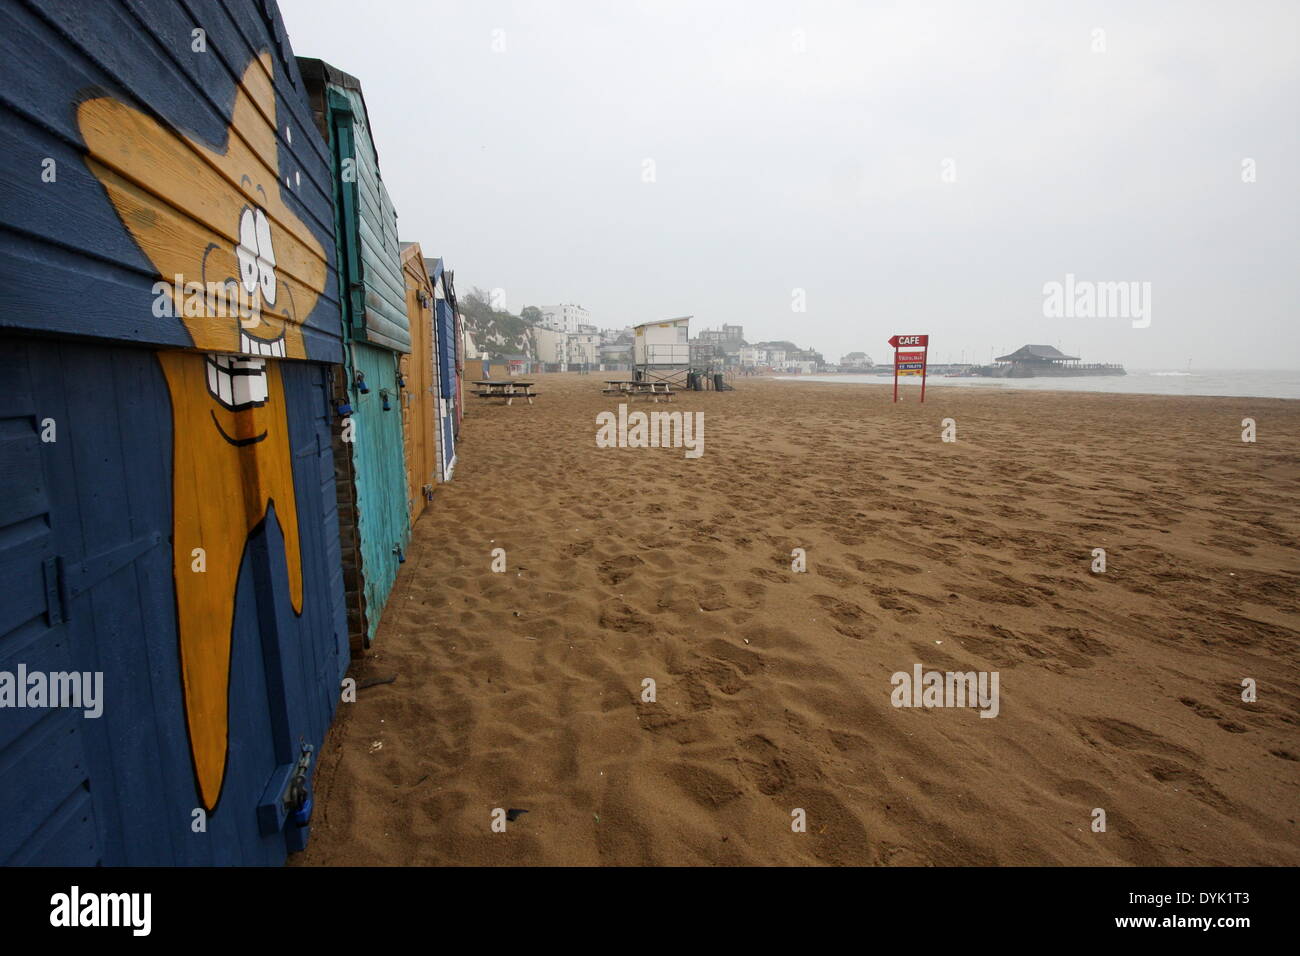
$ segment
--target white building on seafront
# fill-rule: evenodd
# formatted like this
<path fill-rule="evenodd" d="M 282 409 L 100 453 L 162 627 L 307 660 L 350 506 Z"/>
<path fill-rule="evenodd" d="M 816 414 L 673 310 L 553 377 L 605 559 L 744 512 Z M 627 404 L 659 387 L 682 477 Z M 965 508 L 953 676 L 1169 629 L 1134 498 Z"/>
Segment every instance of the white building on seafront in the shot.
<path fill-rule="evenodd" d="M 570 365 L 595 367 L 599 365 L 600 357 L 601 336 L 599 332 L 594 326 L 586 325 L 580 325 L 577 330 L 567 336 L 568 361 Z"/>
<path fill-rule="evenodd" d="M 568 337 L 564 332 L 537 325 L 530 330 L 533 341 L 536 360 L 543 365 L 551 365 L 557 367 L 553 370 L 566 371 L 568 362 Z"/>
<path fill-rule="evenodd" d="M 571 304 L 560 304 L 537 307 L 542 315 L 542 323 L 545 327 L 553 330 L 571 334 L 579 332 L 579 327 L 592 324 L 589 311 L 579 305 Z"/>

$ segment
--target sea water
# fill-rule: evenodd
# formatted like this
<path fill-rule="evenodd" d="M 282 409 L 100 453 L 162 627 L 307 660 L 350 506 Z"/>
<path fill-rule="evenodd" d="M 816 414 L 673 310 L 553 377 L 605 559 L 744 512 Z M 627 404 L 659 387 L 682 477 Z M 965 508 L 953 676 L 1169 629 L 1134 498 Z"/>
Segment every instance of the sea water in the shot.
<path fill-rule="evenodd" d="M 930 375 L 927 380 L 927 389 L 955 386 L 981 388 L 1121 393 L 1191 396 L 1222 396 L 1300 399 L 1300 370 L 1153 370 L 1133 370 L 1122 376 L 1051 377 L 1024 379 L 1003 379 L 980 377 L 958 378 Z M 874 375 L 841 374 L 821 375 L 776 376 L 783 380 L 847 384 L 856 383 L 893 386 L 892 374 Z M 900 387 L 919 387 L 921 379 L 917 376 L 899 378 Z"/>

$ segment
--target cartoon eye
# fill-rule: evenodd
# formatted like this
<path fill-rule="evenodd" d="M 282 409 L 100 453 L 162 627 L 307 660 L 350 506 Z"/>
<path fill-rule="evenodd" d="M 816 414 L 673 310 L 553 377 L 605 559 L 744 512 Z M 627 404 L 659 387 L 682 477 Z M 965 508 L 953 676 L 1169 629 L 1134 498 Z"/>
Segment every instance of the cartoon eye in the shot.
<path fill-rule="evenodd" d="M 251 209 L 245 209 L 241 215 L 239 231 L 240 237 L 236 252 L 241 278 L 245 290 L 250 296 L 256 290 L 258 278 L 257 252 L 258 244 L 254 214 Z"/>
<path fill-rule="evenodd" d="M 269 222 L 263 210 L 258 208 L 255 215 L 258 257 L 258 278 L 264 300 L 270 304 L 274 304 L 276 297 L 276 278 L 274 270 L 276 262 Z"/>

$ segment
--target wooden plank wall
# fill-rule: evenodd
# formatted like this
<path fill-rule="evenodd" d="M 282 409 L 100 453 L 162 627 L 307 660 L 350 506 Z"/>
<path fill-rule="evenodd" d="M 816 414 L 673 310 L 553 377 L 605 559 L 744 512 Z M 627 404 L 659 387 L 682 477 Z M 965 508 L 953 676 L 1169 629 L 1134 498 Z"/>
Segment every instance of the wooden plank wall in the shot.
<path fill-rule="evenodd" d="M 454 271 L 445 269 L 442 278 L 445 294 L 453 318 L 454 366 L 456 374 L 455 393 L 455 435 L 459 436 L 465 408 L 464 398 L 465 392 L 464 382 L 466 375 L 465 365 L 466 361 L 464 341 L 465 340 L 463 320 L 458 308 L 454 284 Z"/>
<path fill-rule="evenodd" d="M 302 741 L 319 748 L 335 709 L 348 654 L 330 428 L 330 365 L 342 356 L 330 162 L 304 97 L 301 78 L 275 4 L 245 0 L 147 4 L 118 0 L 88 4 L 0 0 L 0 53 L 38 79 L 9 85 L 0 104 L 0 126 L 12 145 L 0 155 L 7 196 L 0 206 L 0 272 L 8 307 L 0 317 L 0 447 L 0 571 L 20 588 L 0 612 L 0 668 L 100 672 L 105 690 L 101 717 L 50 708 L 0 711 L 0 863 L 280 863 L 297 837 L 258 828 L 256 807 Z M 246 283 L 257 321 L 247 324 L 202 302 L 190 314 L 165 285 L 179 272 L 183 280 Z M 251 352 L 243 334 L 262 341 L 264 400 L 240 400 L 216 371 L 217 353 Z"/>
<path fill-rule="evenodd" d="M 431 348 L 433 365 L 432 376 L 437 402 L 435 410 L 435 445 L 437 449 L 438 481 L 450 481 L 455 462 L 455 447 L 454 428 L 444 427 L 444 421 L 455 416 L 455 395 L 444 390 L 441 373 L 442 365 L 442 334 L 439 327 L 440 310 L 445 306 L 444 262 L 439 258 L 426 257 L 423 262 L 434 288 L 434 312 L 432 318 Z"/>
<path fill-rule="evenodd" d="M 179 864 L 275 864 L 286 857 L 284 837 L 258 833 L 254 809 L 274 769 L 285 761 L 273 725 L 272 709 L 285 708 L 286 724 L 318 748 L 330 723 L 349 658 L 343 617 L 325 365 L 283 362 L 305 589 L 302 615 L 282 612 L 270 627 L 262 619 L 288 589 L 284 539 L 276 519 L 252 536 L 238 575 L 230 668 L 230 755 L 219 805 L 208 814 L 206 832 L 193 832 L 192 813 L 202 806 L 191 758 L 177 645 L 170 496 L 173 465 L 172 426 L 165 378 L 153 351 L 77 341 L 0 336 L 0 370 L 9 386 L 0 393 L 0 440 L 13 470 L 0 474 L 6 492 L 0 512 L 0 564 L 23 601 L 5 602 L 0 624 L 0 669 L 12 672 L 20 661 L 33 670 L 103 672 L 105 692 L 102 717 L 92 719 L 68 709 L 0 711 L 0 819 L 0 863 L 140 865 Z M 56 558 L 63 570 L 62 598 L 38 585 L 46 558 Z M 39 424 L 48 417 L 57 424 L 56 441 L 41 442 Z M 267 660 L 271 647 L 283 658 L 282 674 L 270 675 Z M 269 701 L 266 687 L 278 679 L 286 684 L 282 701 Z"/>
<path fill-rule="evenodd" d="M 395 213 L 382 182 L 359 81 L 323 61 L 303 58 L 300 63 L 318 130 L 328 138 L 335 181 L 336 237 L 344 335 L 350 341 L 344 353 L 343 394 L 353 411 L 349 461 L 336 466 L 338 479 L 351 482 L 350 494 L 340 494 L 345 578 L 348 582 L 349 617 L 353 651 L 370 646 L 408 544 L 411 526 L 402 424 L 402 399 L 397 382 L 399 357 L 410 350 L 410 332 Z M 367 391 L 362 391 L 358 377 L 363 376 Z"/>
<path fill-rule="evenodd" d="M 438 372 L 441 391 L 446 400 L 445 413 L 443 417 L 443 439 L 447 447 L 454 453 L 456 439 L 458 402 L 457 395 L 458 376 L 456 366 L 456 326 L 455 317 L 447 298 L 437 299 L 435 325 L 438 337 L 439 355 L 439 365 Z"/>
<path fill-rule="evenodd" d="M 366 646 L 373 640 L 399 568 L 399 548 L 403 556 L 409 544 L 410 521 L 406 498 L 407 488 L 400 403 L 396 381 L 397 353 L 355 341 L 350 347 L 353 369 L 364 373 L 370 389 L 367 395 L 353 389 L 355 432 L 351 448 L 357 501 L 357 533 L 361 543 L 363 593 L 366 610 Z M 389 410 L 383 410 L 382 388 L 389 392 Z"/>
<path fill-rule="evenodd" d="M 372 344 L 401 352 L 409 352 L 411 344 L 402 275 L 396 211 L 379 172 L 379 165 L 360 92 L 346 89 L 345 93 L 353 105 L 353 118 L 358 160 L 356 185 L 359 219 L 358 223 L 362 261 L 362 278 L 366 292 L 363 322 L 354 334 Z"/>
<path fill-rule="evenodd" d="M 201 282 L 208 241 L 219 246 L 221 265 L 238 277 L 234 252 L 239 240 L 240 210 L 246 205 L 265 206 L 273 216 L 279 283 L 291 290 L 278 300 L 302 335 L 304 357 L 331 362 L 340 360 L 339 302 L 331 247 L 333 209 L 328 157 L 301 93 L 302 83 L 275 6 L 251 1 L 148 5 L 110 0 L 91 4 L 8 0 L 0 4 L 0 55 L 40 77 L 39 83 L 11 84 L 0 107 L 0 132 L 12 146 L 0 152 L 0 178 L 7 184 L 0 214 L 0 279 L 9 294 L 0 325 L 168 346 L 238 351 L 237 325 L 227 322 L 218 327 L 153 313 L 160 246 L 180 253 L 165 257 L 168 281 L 176 270 Z M 154 234 L 125 229 L 115 207 L 131 203 L 153 210 Z M 51 310 L 50 295 L 59 293 L 92 296 L 96 306 Z M 206 53 L 192 51 L 194 29 L 205 30 Z M 245 122 L 231 133 L 232 116 L 242 105 Z M 201 181 L 205 202 L 192 202 Z M 44 181 L 47 158 L 55 181 Z M 113 91 L 128 91 L 125 102 Z"/>
<path fill-rule="evenodd" d="M 401 358 L 406 385 L 403 390 L 403 421 L 408 479 L 408 502 L 412 525 L 423 512 L 434 485 L 439 481 L 438 449 L 436 440 L 438 395 L 433 358 L 433 320 L 434 290 L 418 243 L 409 243 L 402 249 L 402 262 L 407 294 L 407 310 L 410 321 L 412 348 L 410 354 Z"/>

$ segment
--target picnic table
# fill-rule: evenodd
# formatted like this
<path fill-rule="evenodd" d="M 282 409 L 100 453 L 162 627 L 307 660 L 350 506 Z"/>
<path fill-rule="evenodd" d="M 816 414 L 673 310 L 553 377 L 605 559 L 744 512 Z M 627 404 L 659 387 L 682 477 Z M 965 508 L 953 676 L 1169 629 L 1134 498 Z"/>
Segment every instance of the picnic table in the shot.
<path fill-rule="evenodd" d="M 603 391 L 607 394 L 622 394 L 630 396 L 642 395 L 652 398 L 657 404 L 661 399 L 671 402 L 674 394 L 668 382 L 616 380 L 605 380 L 606 387 Z"/>
<path fill-rule="evenodd" d="M 512 404 L 514 398 L 527 398 L 528 404 L 533 405 L 533 400 L 539 393 L 533 391 L 534 382 L 511 380 L 486 380 L 476 381 L 471 384 L 478 387 L 474 394 L 481 398 L 501 398 L 507 406 Z"/>

